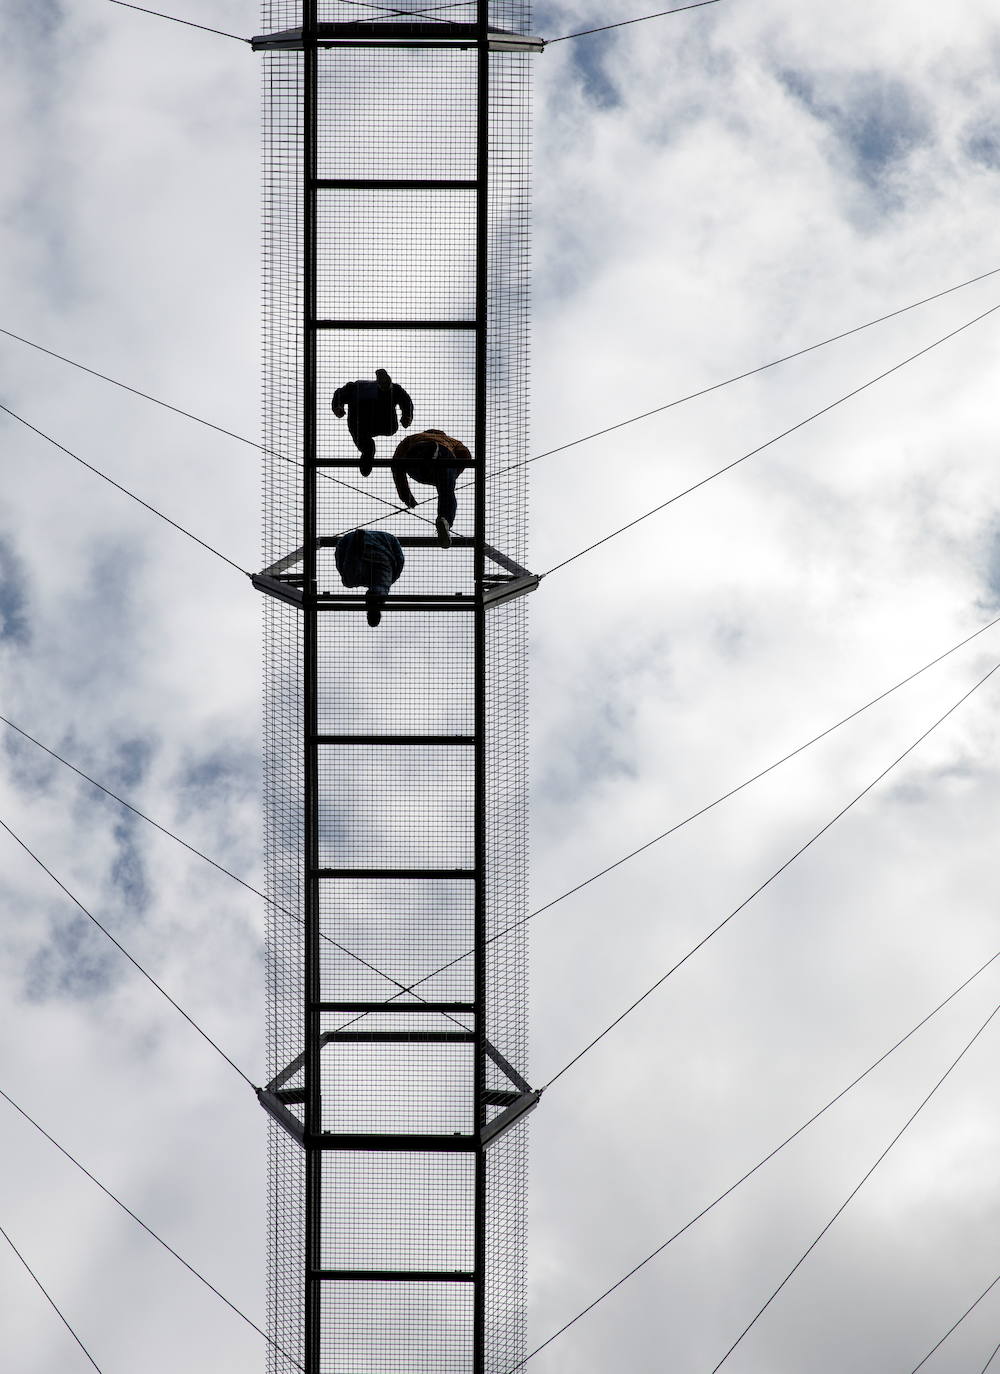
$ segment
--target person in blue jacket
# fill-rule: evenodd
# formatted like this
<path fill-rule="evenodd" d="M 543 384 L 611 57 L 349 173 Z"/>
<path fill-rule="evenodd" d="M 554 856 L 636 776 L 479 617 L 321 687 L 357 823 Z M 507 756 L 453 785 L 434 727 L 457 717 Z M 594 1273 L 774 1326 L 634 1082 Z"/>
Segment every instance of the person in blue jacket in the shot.
<path fill-rule="evenodd" d="M 391 586 L 401 574 L 405 560 L 398 538 L 386 531 L 359 528 L 339 537 L 335 549 L 335 562 L 343 584 L 348 587 L 367 586 L 366 606 L 368 624 L 374 628 L 380 623 L 382 610 Z"/>
<path fill-rule="evenodd" d="M 343 418 L 346 406 L 348 429 L 360 454 L 359 468 L 362 475 L 367 477 L 372 471 L 376 449 L 373 435 L 386 436 L 396 434 L 400 420 L 404 428 L 409 428 L 413 419 L 413 404 L 411 398 L 400 384 L 393 382 L 386 369 L 378 368 L 373 381 L 357 380 L 344 384 L 334 393 L 331 404 L 335 416 Z"/>

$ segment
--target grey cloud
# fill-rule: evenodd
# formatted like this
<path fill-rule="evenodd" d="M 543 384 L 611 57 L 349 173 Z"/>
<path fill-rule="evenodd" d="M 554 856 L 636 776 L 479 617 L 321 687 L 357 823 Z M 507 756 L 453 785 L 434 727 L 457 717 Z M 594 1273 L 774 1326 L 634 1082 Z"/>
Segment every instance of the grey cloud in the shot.
<path fill-rule="evenodd" d="M 181 814 L 187 816 L 220 806 L 225 807 L 254 794 L 259 788 L 260 769 L 258 759 L 254 751 L 235 742 L 230 742 L 218 746 L 196 759 L 190 759 L 181 765 L 175 783 Z"/>
<path fill-rule="evenodd" d="M 994 522 L 987 531 L 984 542 L 985 546 L 982 559 L 982 575 L 985 586 L 984 607 L 993 613 L 1000 605 L 1000 522 Z"/>
<path fill-rule="evenodd" d="M 31 635 L 28 611 L 29 606 L 26 569 L 9 538 L 0 535 L 0 642 L 22 647 L 29 643 Z"/>
<path fill-rule="evenodd" d="M 1000 124 L 993 122 L 983 122 L 966 131 L 962 146 L 965 153 L 972 161 L 989 170 L 1000 170 Z"/>
<path fill-rule="evenodd" d="M 119 820 L 114 829 L 116 853 L 110 872 L 111 881 L 129 914 L 136 917 L 145 914 L 151 905 L 152 893 L 137 833 L 140 822 L 132 816 Z"/>
<path fill-rule="evenodd" d="M 60 0 L 22 0 L 22 3 L 13 5 L 13 13 L 8 13 L 8 19 L 12 29 L 16 28 L 21 41 L 49 42 L 53 39 L 66 17 L 66 12 Z"/>
<path fill-rule="evenodd" d="M 612 110 L 624 104 L 621 90 L 611 75 L 606 64 L 606 59 L 614 49 L 615 41 L 612 36 L 596 35 L 583 43 L 574 43 L 571 48 L 570 64 L 572 69 L 579 79 L 588 101 L 599 110 Z"/>
<path fill-rule="evenodd" d="M 896 195 L 889 180 L 915 150 L 933 138 L 933 124 L 926 100 L 900 78 L 877 71 L 855 71 L 844 76 L 818 76 L 808 72 L 784 70 L 779 77 L 788 92 L 817 120 L 828 128 L 847 159 L 854 177 L 870 191 L 890 200 Z"/>
<path fill-rule="evenodd" d="M 116 963 L 121 963 L 121 957 L 83 915 L 64 911 L 54 917 L 51 936 L 29 959 L 24 976 L 24 994 L 30 1002 L 43 1003 L 64 998 L 74 1001 L 92 1001 L 105 995 L 117 983 L 121 970 L 116 968 Z"/>
<path fill-rule="evenodd" d="M 541 804 L 557 806 L 571 798 L 577 801 L 611 779 L 636 776 L 636 765 L 631 746 L 632 732 L 629 727 L 632 712 L 627 702 L 608 695 L 598 695 L 578 702 L 575 709 L 568 706 L 557 739 L 553 739 L 548 764 L 538 781 L 538 797 Z"/>

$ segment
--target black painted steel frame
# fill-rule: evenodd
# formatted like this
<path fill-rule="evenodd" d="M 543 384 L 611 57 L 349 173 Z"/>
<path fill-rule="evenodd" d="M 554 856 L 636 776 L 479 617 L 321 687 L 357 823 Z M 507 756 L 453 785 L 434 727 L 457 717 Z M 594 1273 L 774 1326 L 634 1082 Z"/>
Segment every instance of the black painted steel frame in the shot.
<path fill-rule="evenodd" d="M 306 1374 L 325 1372 L 323 1302 L 327 1284 L 472 1284 L 471 1363 L 450 1374 L 487 1374 L 488 1160 L 490 1149 L 536 1105 L 539 1095 L 488 1039 L 488 935 L 487 618 L 504 602 L 534 589 L 539 579 L 487 542 L 486 485 L 490 278 L 490 51 L 510 50 L 490 26 L 489 0 L 475 0 L 475 24 L 333 24 L 320 21 L 320 0 L 302 0 L 301 28 L 254 40 L 255 48 L 291 49 L 302 54 L 301 195 L 301 491 L 300 542 L 253 579 L 257 588 L 297 614 L 301 638 L 301 811 L 303 960 L 301 1050 L 260 1093 L 262 1104 L 277 1124 L 300 1145 L 304 1158 L 302 1313 L 302 1367 Z M 321 619 L 335 611 L 361 612 L 363 597 L 320 591 L 319 558 L 337 539 L 320 533 L 316 484 L 323 468 L 348 465 L 349 460 L 320 457 L 318 440 L 319 340 L 323 331 L 398 329 L 474 329 L 474 534 L 453 542 L 472 551 L 473 594 L 401 594 L 389 599 L 388 611 L 453 611 L 473 617 L 473 729 L 470 733 L 338 733 L 320 729 Z M 337 45 L 476 48 L 476 178 L 332 178 L 319 176 L 319 51 Z M 318 192 L 365 192 L 373 189 L 397 191 L 461 190 L 475 195 L 475 320 L 336 320 L 320 317 L 318 258 L 320 243 Z M 403 749 L 439 747 L 473 750 L 473 850 L 471 867 L 334 867 L 322 860 L 321 752 L 334 747 Z M 425 999 L 411 987 L 415 1001 L 380 1001 L 348 996 L 324 997 L 321 882 L 399 880 L 469 880 L 474 888 L 472 1000 Z M 323 1165 L 330 1151 L 380 1154 L 393 1159 L 408 1155 L 472 1154 L 474 1161 L 472 1270 L 332 1266 L 323 1263 Z M 325 1130 L 321 1058 L 326 1046 L 473 1045 L 471 1133 Z M 369 1029 L 363 1020 L 387 1011 L 418 1019 L 430 1012 L 452 1023 L 449 1029 Z M 324 1030 L 324 1016 L 353 1013 L 353 1019 L 334 1030 Z M 435 549 L 431 537 L 403 537 L 407 549 Z M 509 33 L 506 39 L 529 51 L 531 43 Z"/>

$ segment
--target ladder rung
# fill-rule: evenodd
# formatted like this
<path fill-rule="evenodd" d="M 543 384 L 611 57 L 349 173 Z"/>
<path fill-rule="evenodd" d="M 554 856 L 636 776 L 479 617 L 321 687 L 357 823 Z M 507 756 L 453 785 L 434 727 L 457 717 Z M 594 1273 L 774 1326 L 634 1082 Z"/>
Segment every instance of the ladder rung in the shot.
<path fill-rule="evenodd" d="M 476 330 L 477 324 L 476 320 L 433 320 L 429 319 L 417 320 L 398 319 L 394 320 L 346 320 L 316 319 L 313 328 L 320 330 L 351 330 L 355 331 L 374 330 Z"/>
<path fill-rule="evenodd" d="M 459 1132 L 449 1135 L 374 1134 L 321 1132 L 310 1138 L 311 1143 L 325 1150 L 371 1151 L 386 1152 L 471 1152 L 479 1148 L 478 1136 Z"/>
<path fill-rule="evenodd" d="M 315 876 L 320 879 L 385 879 L 426 880 L 475 879 L 477 870 L 471 868 L 436 869 L 426 868 L 337 868 L 319 867 L 313 871 Z"/>
<path fill-rule="evenodd" d="M 402 1044 L 421 1043 L 425 1044 L 470 1043 L 476 1041 L 476 1033 L 472 1031 L 411 1031 L 330 1031 L 323 1034 L 322 1041 L 326 1044 L 346 1043 L 353 1044 Z"/>
<path fill-rule="evenodd" d="M 466 1271 L 369 1270 L 322 1269 L 313 1271 L 313 1278 L 324 1281 L 372 1282 L 472 1282 L 476 1279 L 474 1273 Z"/>
<path fill-rule="evenodd" d="M 385 1001 L 381 1002 L 361 1001 L 338 1001 L 313 1003 L 315 1009 L 322 1013 L 335 1013 L 339 1014 L 356 1013 L 388 1014 L 407 1013 L 442 1014 L 461 1013 L 476 1014 L 476 1005 L 471 1002 L 447 1002 Z"/>
<path fill-rule="evenodd" d="M 320 746 L 358 745 L 363 746 L 417 746 L 421 745 L 434 746 L 461 746 L 476 744 L 476 737 L 472 735 L 369 735 L 353 734 L 331 735 L 324 734 L 315 736 L 314 743 Z"/>
<path fill-rule="evenodd" d="M 322 190 L 473 190 L 479 185 L 475 179 L 343 179 L 317 178 L 313 183 L 316 188 Z"/>

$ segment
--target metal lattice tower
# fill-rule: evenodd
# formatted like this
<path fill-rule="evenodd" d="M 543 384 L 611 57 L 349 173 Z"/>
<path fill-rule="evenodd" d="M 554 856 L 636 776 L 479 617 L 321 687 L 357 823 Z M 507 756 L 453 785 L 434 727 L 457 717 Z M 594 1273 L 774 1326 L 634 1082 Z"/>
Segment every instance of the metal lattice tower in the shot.
<path fill-rule="evenodd" d="M 333 0 L 263 0 L 264 129 L 265 569 L 255 580 L 265 599 L 265 801 L 267 834 L 269 1083 L 260 1098 L 272 1117 L 269 1158 L 269 1323 L 274 1374 L 440 1374 L 505 1374 L 524 1357 L 526 1114 L 538 1102 L 527 1081 L 524 936 L 526 893 L 526 592 L 538 584 L 525 565 L 528 383 L 528 66 L 539 41 L 527 37 L 528 5 L 520 0 L 474 0 L 403 17 L 398 9 Z M 347 429 L 329 410 L 334 389 L 384 366 L 414 397 L 414 432 L 435 426 L 467 442 L 476 465 L 464 475 L 452 549 L 439 549 L 433 529 L 372 500 L 396 504 L 387 466 L 397 439 L 380 439 L 374 475 L 362 480 Z M 338 535 L 366 522 L 399 533 L 408 561 L 378 630 L 368 628 L 362 596 L 343 592 L 332 559 Z"/>

